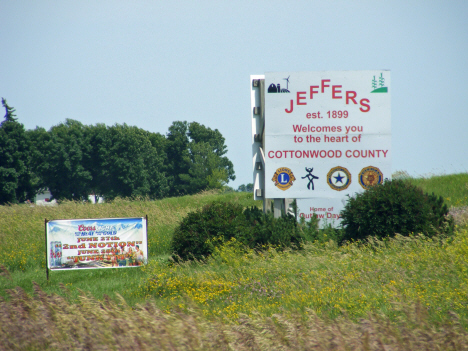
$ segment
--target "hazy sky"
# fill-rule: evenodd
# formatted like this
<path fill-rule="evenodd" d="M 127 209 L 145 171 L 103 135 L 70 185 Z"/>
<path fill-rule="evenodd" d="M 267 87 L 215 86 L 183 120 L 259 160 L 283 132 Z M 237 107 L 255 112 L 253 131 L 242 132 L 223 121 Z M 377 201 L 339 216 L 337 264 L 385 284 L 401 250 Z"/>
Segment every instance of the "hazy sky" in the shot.
<path fill-rule="evenodd" d="M 28 130 L 40 126 L 47 129 L 70 118 L 89 125 L 98 123 L 134 125 L 149 131 L 165 134 L 174 120 L 196 121 L 221 132 L 226 139 L 229 157 L 234 164 L 237 180 L 228 184 L 233 187 L 252 182 L 250 100 L 250 75 L 268 72 L 390 69 L 391 73 L 393 171 L 402 170 L 414 175 L 468 172 L 468 1 L 256 1 L 86 1 L 26 1 L 0 0 L 1 23 L 0 93 L 17 112 L 18 119 Z"/>

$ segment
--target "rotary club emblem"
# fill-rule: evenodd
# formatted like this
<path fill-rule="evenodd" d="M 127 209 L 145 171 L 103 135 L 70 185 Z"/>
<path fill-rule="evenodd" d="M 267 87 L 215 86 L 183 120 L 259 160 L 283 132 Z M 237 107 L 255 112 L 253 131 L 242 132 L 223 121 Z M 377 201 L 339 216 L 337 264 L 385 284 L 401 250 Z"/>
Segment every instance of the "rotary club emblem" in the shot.
<path fill-rule="evenodd" d="M 379 168 L 371 166 L 363 168 L 359 174 L 359 183 L 364 189 L 368 189 L 373 186 L 378 184 L 382 184 L 383 182 L 383 175 Z"/>
<path fill-rule="evenodd" d="M 275 182 L 275 186 L 284 191 L 288 189 L 293 185 L 293 181 L 297 180 L 296 179 L 293 173 L 290 169 L 285 167 L 282 167 L 277 169 L 273 176 L 272 181 Z"/>
<path fill-rule="evenodd" d="M 334 190 L 341 191 L 347 189 L 351 183 L 351 174 L 346 168 L 339 166 L 333 168 L 328 172 L 327 177 L 327 182 L 330 187 Z"/>

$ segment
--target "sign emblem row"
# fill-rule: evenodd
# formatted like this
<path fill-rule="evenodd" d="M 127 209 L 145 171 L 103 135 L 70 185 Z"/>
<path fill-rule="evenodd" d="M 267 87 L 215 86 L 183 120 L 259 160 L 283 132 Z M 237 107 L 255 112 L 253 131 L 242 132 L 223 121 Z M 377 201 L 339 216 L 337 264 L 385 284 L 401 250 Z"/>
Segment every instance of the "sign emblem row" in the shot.
<path fill-rule="evenodd" d="M 340 166 L 332 167 L 327 174 L 327 183 L 331 189 L 338 191 L 346 190 L 350 185 L 352 181 L 352 177 L 347 168 Z M 363 189 L 368 189 L 375 185 L 383 183 L 383 174 L 380 169 L 374 166 L 370 166 L 362 168 L 358 175 L 358 182 Z M 271 180 L 272 180 L 277 188 L 285 191 L 292 187 L 293 183 L 296 179 L 291 169 L 286 167 L 281 167 L 276 170 Z M 313 174 L 313 168 L 305 167 L 306 174 L 301 179 L 308 179 L 307 188 L 310 190 L 315 190 L 314 180 L 319 179 L 319 177 Z"/>

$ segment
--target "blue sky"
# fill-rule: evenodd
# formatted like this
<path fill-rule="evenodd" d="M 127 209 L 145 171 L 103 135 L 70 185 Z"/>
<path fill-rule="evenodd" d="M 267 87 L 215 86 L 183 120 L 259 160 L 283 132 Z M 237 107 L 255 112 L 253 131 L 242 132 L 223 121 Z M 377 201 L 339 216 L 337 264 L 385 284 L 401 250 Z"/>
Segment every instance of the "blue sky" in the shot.
<path fill-rule="evenodd" d="M 250 100 L 250 75 L 279 71 L 370 70 L 389 69 L 392 75 L 392 171 L 403 170 L 413 175 L 468 172 L 468 84 L 468 1 L 462 1 L 142 1 L 4 1 L 0 2 L 1 23 L 0 94 L 16 109 L 19 120 L 28 130 L 40 126 L 47 129 L 70 118 L 86 124 L 104 123 L 108 125 L 128 123 L 153 132 L 165 133 L 175 120 L 196 121 L 221 132 L 226 139 L 229 157 L 234 164 L 237 180 L 228 184 L 234 187 L 252 182 Z"/>

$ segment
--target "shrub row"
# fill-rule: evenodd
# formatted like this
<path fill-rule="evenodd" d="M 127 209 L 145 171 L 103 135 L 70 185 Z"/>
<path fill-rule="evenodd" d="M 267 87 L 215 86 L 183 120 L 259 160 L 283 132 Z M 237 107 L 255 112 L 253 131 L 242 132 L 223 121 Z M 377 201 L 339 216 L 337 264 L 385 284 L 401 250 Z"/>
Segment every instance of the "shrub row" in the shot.
<path fill-rule="evenodd" d="M 300 248 L 304 242 L 310 239 L 310 232 L 316 229 L 308 226 L 303 228 L 297 225 L 295 217 L 288 214 L 276 219 L 272 214 L 265 214 L 256 207 L 244 208 L 238 204 L 227 202 L 215 202 L 204 206 L 199 210 L 188 214 L 175 230 L 172 245 L 172 251 L 175 257 L 183 259 L 202 259 L 208 256 L 213 252 L 215 247 L 219 246 L 233 238 L 249 248 L 255 248 L 267 245 L 271 245 L 279 248 L 292 247 Z"/>
<path fill-rule="evenodd" d="M 454 226 L 453 219 L 448 216 L 448 208 L 441 197 L 425 193 L 419 188 L 406 181 L 401 180 L 386 181 L 350 198 L 341 214 L 342 228 L 336 229 L 329 227 L 318 231 L 318 219 L 314 218 L 309 222 L 297 222 L 294 216 L 286 215 L 275 219 L 272 214 L 265 214 L 256 207 L 244 208 L 238 204 L 226 202 L 214 202 L 195 212 L 189 213 L 175 230 L 172 245 L 174 256 L 185 260 L 191 258 L 202 259 L 208 256 L 219 246 L 233 238 L 250 249 L 270 245 L 280 248 L 289 247 L 301 248 L 305 241 L 322 242 L 332 239 L 338 243 L 350 240 L 363 240 L 370 236 L 379 238 L 392 237 L 397 233 L 406 236 L 414 234 L 423 234 L 430 237 L 440 233 L 449 234 L 453 232 Z"/>

